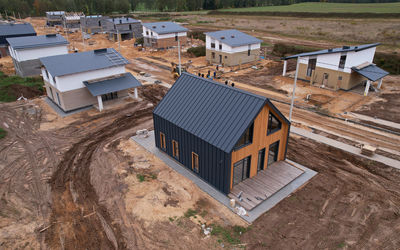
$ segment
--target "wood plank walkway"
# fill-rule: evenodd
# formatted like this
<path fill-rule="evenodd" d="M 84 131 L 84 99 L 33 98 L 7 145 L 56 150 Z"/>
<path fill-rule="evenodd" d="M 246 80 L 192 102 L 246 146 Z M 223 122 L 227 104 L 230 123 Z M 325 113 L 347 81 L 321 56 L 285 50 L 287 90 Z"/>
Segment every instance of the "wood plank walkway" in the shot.
<path fill-rule="evenodd" d="M 232 199 L 235 199 L 237 203 L 249 211 L 254 208 L 262 202 L 287 185 L 295 179 L 304 173 L 304 171 L 292 165 L 285 161 L 280 161 L 273 164 L 266 169 L 261 171 L 255 176 L 251 178 L 245 180 L 236 185 L 232 188 L 231 192 L 228 196 Z M 241 192 L 241 199 L 237 198 Z"/>

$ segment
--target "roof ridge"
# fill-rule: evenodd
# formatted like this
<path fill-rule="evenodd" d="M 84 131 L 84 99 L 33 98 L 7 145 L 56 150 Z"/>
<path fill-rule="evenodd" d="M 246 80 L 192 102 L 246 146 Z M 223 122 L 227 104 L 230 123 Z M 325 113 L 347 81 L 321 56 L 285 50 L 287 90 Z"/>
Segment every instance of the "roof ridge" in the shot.
<path fill-rule="evenodd" d="M 251 92 L 240 89 L 226 85 L 223 83 L 222 83 L 205 78 L 197 76 L 193 74 L 187 72 L 183 72 L 182 75 L 185 75 L 202 80 L 209 83 L 213 84 L 219 87 L 224 88 L 235 91 L 258 98 L 264 100 L 268 99 L 268 98 L 263 96 L 252 93 Z"/>

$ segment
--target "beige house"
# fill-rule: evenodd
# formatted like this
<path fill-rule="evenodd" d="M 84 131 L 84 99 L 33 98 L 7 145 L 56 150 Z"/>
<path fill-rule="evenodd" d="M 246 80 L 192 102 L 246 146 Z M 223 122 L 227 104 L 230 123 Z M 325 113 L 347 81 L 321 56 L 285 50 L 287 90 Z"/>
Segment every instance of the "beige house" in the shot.
<path fill-rule="evenodd" d="M 305 53 L 284 57 L 283 77 L 286 75 L 287 60 L 292 59 L 297 59 L 297 78 L 307 81 L 314 85 L 330 88 L 336 90 L 338 89 L 349 90 L 361 84 L 365 84 L 366 88 L 364 94 L 367 95 L 370 87 L 373 82 L 378 81 L 377 90 L 381 87 L 383 77 L 390 74 L 376 66 L 373 62 L 376 47 L 379 43 L 370 44 L 355 46 L 345 46 L 338 48 Z"/>
<path fill-rule="evenodd" d="M 91 51 L 39 58 L 42 64 L 42 74 L 48 98 L 56 104 L 61 109 L 66 112 L 88 106 L 96 105 L 101 112 L 103 106 L 108 101 L 129 95 L 129 89 L 134 89 L 134 97 L 137 98 L 137 89 L 141 84 L 131 73 L 127 73 L 124 66 L 130 62 L 113 49 L 108 48 Z"/>
<path fill-rule="evenodd" d="M 215 64 L 219 64 L 227 66 L 234 66 L 259 60 L 260 52 L 261 40 L 246 34 L 237 30 L 225 30 L 205 33 L 206 37 L 206 58 L 207 62 Z"/>

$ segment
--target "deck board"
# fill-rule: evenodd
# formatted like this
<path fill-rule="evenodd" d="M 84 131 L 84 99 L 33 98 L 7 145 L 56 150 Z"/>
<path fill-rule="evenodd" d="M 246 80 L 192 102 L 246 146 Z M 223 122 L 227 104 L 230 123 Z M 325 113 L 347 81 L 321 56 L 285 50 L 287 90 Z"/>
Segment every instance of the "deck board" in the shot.
<path fill-rule="evenodd" d="M 228 196 L 233 199 L 235 199 L 237 203 L 246 209 L 251 210 L 278 191 L 287 185 L 302 174 L 304 171 L 292 165 L 285 161 L 280 161 L 273 164 L 266 169 L 261 171 L 255 176 L 251 178 L 245 180 L 236 185 L 232 188 L 231 192 Z M 240 201 L 238 195 L 242 193 Z"/>

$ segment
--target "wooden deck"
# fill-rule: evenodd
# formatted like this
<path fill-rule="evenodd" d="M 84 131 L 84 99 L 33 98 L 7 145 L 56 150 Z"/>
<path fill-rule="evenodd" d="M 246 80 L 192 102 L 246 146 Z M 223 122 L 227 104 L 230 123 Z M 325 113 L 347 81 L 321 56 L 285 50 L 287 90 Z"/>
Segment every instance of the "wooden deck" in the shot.
<path fill-rule="evenodd" d="M 247 210 L 251 210 L 268 198 L 291 182 L 298 177 L 303 174 L 304 171 L 290 164 L 285 161 L 280 161 L 275 163 L 270 166 L 265 170 L 260 171 L 257 175 L 251 178 L 245 180 L 236 185 L 232 188 L 231 192 L 228 196 L 232 199 L 235 199 L 237 203 L 243 207 Z M 241 199 L 239 200 L 238 196 L 241 192 Z"/>

